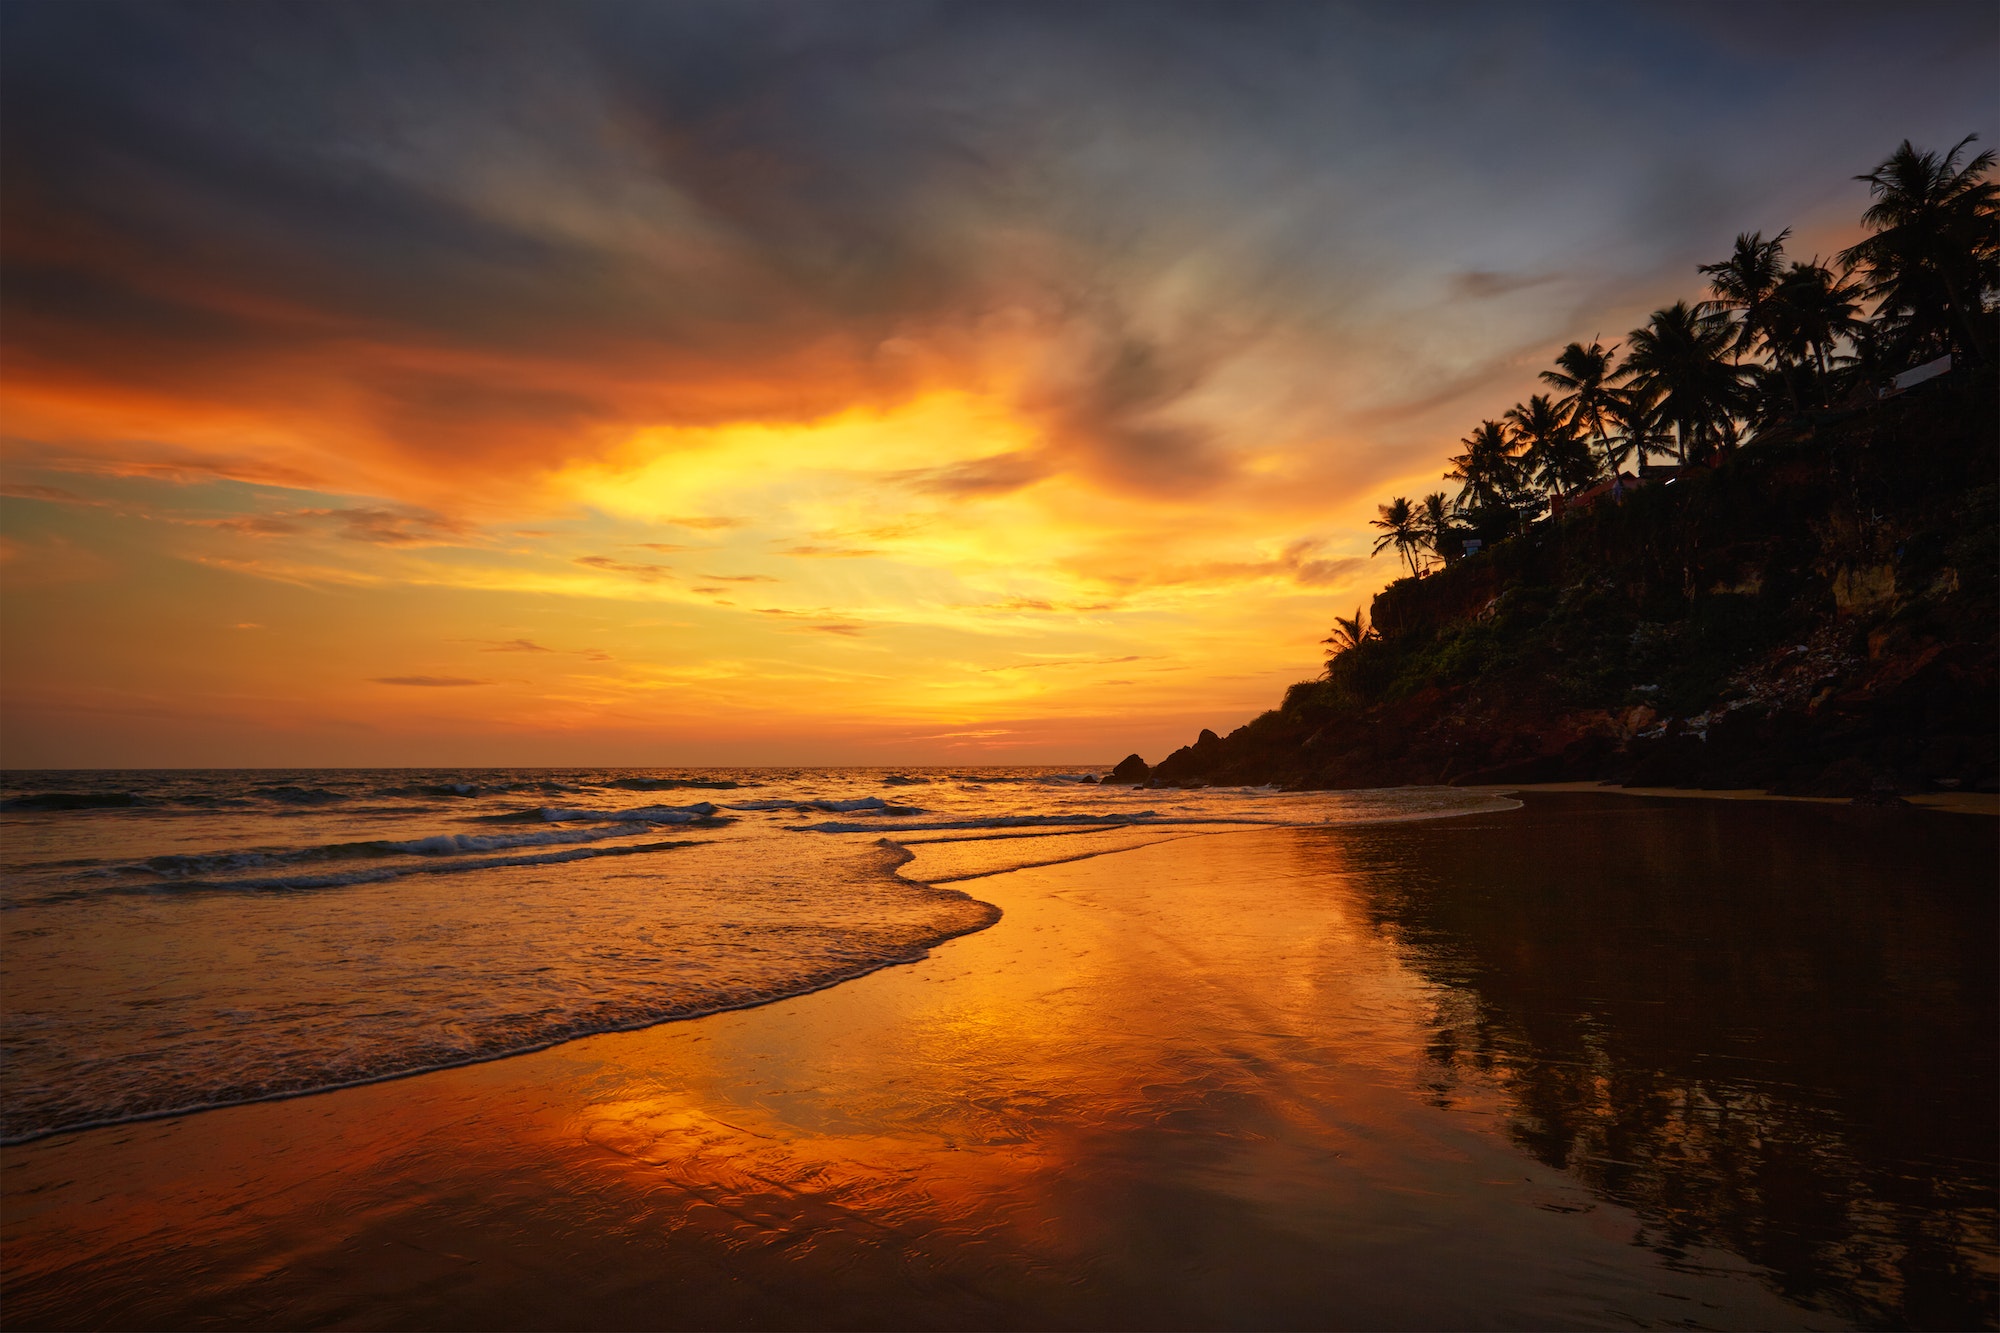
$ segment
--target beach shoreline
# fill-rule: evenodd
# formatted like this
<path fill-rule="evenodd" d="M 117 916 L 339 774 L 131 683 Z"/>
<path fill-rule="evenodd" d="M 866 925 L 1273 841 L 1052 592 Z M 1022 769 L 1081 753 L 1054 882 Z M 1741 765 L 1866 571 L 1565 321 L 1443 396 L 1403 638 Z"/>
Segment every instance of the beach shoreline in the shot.
<path fill-rule="evenodd" d="M 573 1041 L 537 1053 L 324 1094 L 42 1140 L 4 1153 L 9 1322 L 34 1327 L 330 1326 L 335 1327 L 1593 1327 L 1698 1321 L 1718 1327 L 1838 1327 L 1856 1320 L 1836 1302 L 1778 1296 L 1768 1266 L 1722 1247 L 1679 1241 L 1665 1258 L 1646 1208 L 1523 1151 L 1506 1081 L 1435 1052 L 1442 1013 L 1473 998 L 1412 965 L 1411 929 L 1375 915 L 1400 910 L 1378 891 L 1397 856 L 1449 868 L 1471 839 L 1506 835 L 1513 812 L 1407 824 L 1211 833 L 957 884 L 1003 912 L 995 926 L 938 945 L 923 959 L 772 1005 Z M 1693 807 L 1556 793 L 1531 794 L 1525 812 L 1568 818 L 1626 810 L 1681 837 Z M 1821 833 L 1848 819 L 1937 820 L 1928 812 L 1813 810 L 1797 814 Z"/>

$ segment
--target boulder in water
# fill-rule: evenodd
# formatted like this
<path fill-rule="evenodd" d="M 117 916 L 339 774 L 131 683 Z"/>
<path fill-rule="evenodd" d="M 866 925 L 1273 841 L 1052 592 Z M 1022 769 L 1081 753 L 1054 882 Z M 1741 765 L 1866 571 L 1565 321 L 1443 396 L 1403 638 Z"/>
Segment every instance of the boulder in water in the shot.
<path fill-rule="evenodd" d="M 1108 784 L 1143 785 L 1149 780 L 1151 770 L 1138 754 L 1133 753 L 1120 762 L 1103 781 Z"/>

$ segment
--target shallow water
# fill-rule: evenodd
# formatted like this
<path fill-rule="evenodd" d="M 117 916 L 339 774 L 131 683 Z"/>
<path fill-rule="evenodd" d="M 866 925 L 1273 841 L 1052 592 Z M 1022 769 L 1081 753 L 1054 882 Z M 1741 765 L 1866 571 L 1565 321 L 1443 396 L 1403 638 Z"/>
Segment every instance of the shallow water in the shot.
<path fill-rule="evenodd" d="M 0 1143 L 62 1130 L 324 1089 L 535 1049 L 556 1041 L 770 1001 L 920 957 L 929 946 L 995 920 L 989 905 L 894 873 L 909 857 L 897 843 L 954 848 L 942 880 L 1224 827 L 1413 817 L 1509 804 L 1457 791 L 1284 794 L 1259 789 L 1161 792 L 1105 787 L 1049 769 L 879 770 L 336 771 L 11 774 L 0 794 L 0 924 L 7 956 L 0 1017 Z"/>
<path fill-rule="evenodd" d="M 1984 818 L 1834 807 L 1530 795 L 1523 809 L 1454 819 L 1223 833 L 1164 829 L 1152 845 L 1116 850 L 1130 829 L 1075 835 L 1100 855 L 959 885 L 1006 909 L 997 925 L 935 947 L 927 959 L 779 1004 L 573 1042 L 536 1054 L 314 1097 L 47 1139 L 5 1154 L 10 1320 L 37 1326 L 656 1327 L 1993 1327 L 1997 1270 L 1993 822 Z M 918 844 L 907 875 L 965 872 L 977 846 Z M 1023 860 L 1056 861 L 1069 834 L 988 839 Z"/>

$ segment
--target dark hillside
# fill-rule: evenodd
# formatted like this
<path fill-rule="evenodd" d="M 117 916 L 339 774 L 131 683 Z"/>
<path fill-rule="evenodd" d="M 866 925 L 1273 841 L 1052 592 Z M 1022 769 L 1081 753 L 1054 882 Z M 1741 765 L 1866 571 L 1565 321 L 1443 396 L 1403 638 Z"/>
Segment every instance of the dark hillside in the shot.
<path fill-rule="evenodd" d="M 2000 626 L 1996 387 L 1991 370 L 1980 376 L 1948 376 L 1886 401 L 1768 436 L 1670 484 L 1649 486 L 1612 505 L 1550 521 L 1426 577 L 1401 580 L 1376 597 L 1371 617 L 1378 635 L 1332 659 L 1325 677 L 1293 686 L 1281 706 L 1221 739 L 1208 732 L 1146 775 L 1161 785 L 1269 782 L 1311 787 L 1602 779 L 1645 785 L 1748 787 L 1827 795 L 1996 787 L 1996 626 Z"/>

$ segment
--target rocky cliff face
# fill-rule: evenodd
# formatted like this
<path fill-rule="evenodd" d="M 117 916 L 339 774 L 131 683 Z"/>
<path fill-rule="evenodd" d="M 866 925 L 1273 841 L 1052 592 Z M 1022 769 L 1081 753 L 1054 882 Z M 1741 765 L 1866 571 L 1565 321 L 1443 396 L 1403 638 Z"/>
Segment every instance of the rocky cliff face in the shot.
<path fill-rule="evenodd" d="M 1291 687 L 1282 706 L 1223 738 L 1209 732 L 1147 771 L 1121 764 L 1122 777 L 1170 785 L 1273 782 L 1308 787 L 1601 779 L 1644 785 L 1748 787 L 1822 795 L 1996 787 L 2000 684 L 1996 385 L 1991 373 L 1924 389 L 1739 450 L 1722 465 L 1540 528 L 1423 579 L 1403 579 L 1376 598 L 1372 615 L 1380 636 L 1332 661 L 1325 677 Z"/>

